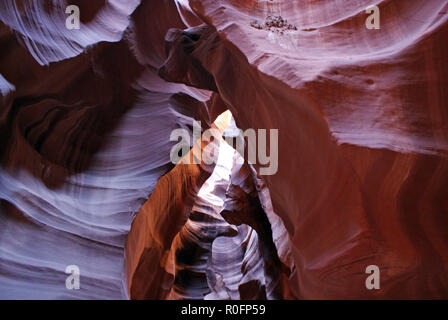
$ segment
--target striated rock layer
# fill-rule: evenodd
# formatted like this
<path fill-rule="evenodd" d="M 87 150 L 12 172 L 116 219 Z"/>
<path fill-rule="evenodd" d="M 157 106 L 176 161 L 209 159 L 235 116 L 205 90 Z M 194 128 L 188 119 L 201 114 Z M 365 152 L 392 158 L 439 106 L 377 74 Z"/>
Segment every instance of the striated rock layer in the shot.
<path fill-rule="evenodd" d="M 142 207 L 132 224 L 125 247 L 127 283 L 131 299 L 272 299 L 291 298 L 292 294 L 287 284 L 287 278 L 295 267 L 290 259 L 289 247 L 282 248 L 287 242 L 285 228 L 272 209 L 269 194 L 261 179 L 256 177 L 256 170 L 251 170 L 238 153 L 220 137 L 230 120 L 230 113 L 226 112 L 213 123 L 212 128 L 220 128 L 212 143 L 203 143 L 199 139 L 190 151 L 171 171 L 160 179 L 150 197 Z M 205 150 L 212 147 L 217 157 L 215 166 L 206 166 L 208 154 Z M 197 164 L 184 163 L 194 155 L 202 160 Z M 273 239 L 270 218 L 278 236 Z M 285 261 L 280 261 L 277 248 Z"/>
<path fill-rule="evenodd" d="M 322 1 L 300 0 L 145 0 L 69 1 L 61 0 L 30 1 L 4 0 L 0 7 L 0 298 L 205 298 L 297 298 L 301 299 L 392 298 L 448 298 L 448 197 L 448 110 L 448 0 L 334 0 Z M 239 129 L 279 129 L 277 174 L 257 178 L 260 165 L 233 167 L 228 178 L 213 180 L 216 168 L 172 165 L 170 133 L 175 128 L 191 129 L 193 119 L 201 120 L 204 130 L 225 110 L 230 108 Z M 65 29 L 65 8 L 70 3 L 81 7 L 81 30 Z M 65 267 L 74 264 L 81 269 L 81 291 L 65 289 Z M 366 266 L 377 265 L 381 272 L 381 289 L 366 290 Z M 365 26 L 367 6 L 378 5 L 381 15 L 381 29 L 369 30 Z M 207 191 L 221 200 L 218 206 L 198 191 L 209 177 L 216 187 Z M 198 260 L 184 261 L 182 250 L 198 252 Z M 207 274 L 204 259 L 217 267 Z M 248 246 L 244 252 L 233 249 L 236 243 Z M 198 235 L 199 242 L 192 244 L 190 234 Z"/>
<path fill-rule="evenodd" d="M 211 27 L 198 42 L 191 56 L 213 75 L 222 99 L 228 104 L 241 128 L 280 128 L 278 174 L 266 178 L 276 211 L 283 219 L 288 229 L 297 269 L 290 282 L 298 284 L 298 295 L 302 298 L 447 298 L 445 222 L 447 203 L 443 195 L 446 189 L 447 114 L 446 77 L 447 1 L 414 1 L 410 4 L 396 1 L 377 2 L 382 14 L 381 31 L 368 31 L 364 26 L 366 16 L 362 11 L 370 2 L 331 1 L 325 4 L 307 1 L 282 2 L 190 1 L 191 9 Z M 297 31 L 280 35 L 249 27 L 248 22 L 255 18 L 261 19 L 268 14 L 281 15 L 298 27 Z M 381 271 L 381 291 L 368 291 L 365 287 L 365 267 L 372 264 L 378 265 Z M 201 41 L 214 49 L 202 50 Z"/>

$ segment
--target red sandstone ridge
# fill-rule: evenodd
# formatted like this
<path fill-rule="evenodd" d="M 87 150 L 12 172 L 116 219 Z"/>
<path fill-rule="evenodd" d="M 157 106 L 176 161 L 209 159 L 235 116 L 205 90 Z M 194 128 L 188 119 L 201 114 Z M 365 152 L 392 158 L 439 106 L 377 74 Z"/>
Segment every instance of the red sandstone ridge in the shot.
<path fill-rule="evenodd" d="M 448 188 L 448 0 L 334 0 L 328 1 L 292 0 L 169 0 L 78 2 L 81 12 L 81 29 L 75 32 L 65 29 L 64 0 L 27 1 L 5 0 L 0 5 L 0 151 L 0 298 L 137 298 L 178 299 L 185 298 L 230 299 L 246 298 L 299 299 L 409 299 L 448 298 L 448 201 L 445 193 Z M 260 177 L 260 166 L 227 164 L 204 169 L 199 165 L 174 166 L 170 161 L 170 133 L 177 128 L 191 129 L 192 119 L 201 120 L 204 130 L 227 108 L 232 112 L 237 128 L 279 129 L 277 174 Z M 75 263 L 85 274 L 82 292 L 66 291 L 64 268 Z M 369 290 L 365 287 L 366 266 L 377 265 L 381 273 L 381 289 Z M 366 29 L 366 7 L 376 4 L 381 14 L 381 29 Z"/>
<path fill-rule="evenodd" d="M 213 76 L 222 98 L 230 106 L 240 128 L 279 128 L 283 135 L 279 143 L 280 164 L 278 174 L 266 177 L 276 211 L 283 219 L 288 229 L 297 267 L 296 281 L 302 298 L 403 298 L 446 297 L 446 272 L 443 212 L 447 211 L 447 201 L 442 199 L 446 184 L 446 72 L 444 41 L 447 37 L 446 17 L 440 14 L 446 6 L 446 1 L 406 3 L 390 1 L 378 3 L 383 15 L 382 26 L 387 29 L 370 35 L 364 26 L 365 17 L 361 10 L 368 4 L 352 4 L 335 1 L 326 5 L 325 13 L 319 10 L 319 4 L 306 1 L 258 4 L 249 2 L 190 1 L 191 8 L 218 33 L 204 33 L 192 54 Z M 295 33 L 272 37 L 264 31 L 246 27 L 250 20 L 274 13 L 285 16 L 300 29 Z M 365 267 L 371 264 L 379 265 L 384 283 L 381 290 L 372 293 L 364 289 Z M 206 43 L 214 42 L 213 50 L 201 50 L 201 42 Z M 404 20 L 407 27 L 405 32 L 397 25 Z M 435 61 L 440 61 L 436 72 L 433 68 Z M 225 66 L 238 66 L 238 72 Z"/>

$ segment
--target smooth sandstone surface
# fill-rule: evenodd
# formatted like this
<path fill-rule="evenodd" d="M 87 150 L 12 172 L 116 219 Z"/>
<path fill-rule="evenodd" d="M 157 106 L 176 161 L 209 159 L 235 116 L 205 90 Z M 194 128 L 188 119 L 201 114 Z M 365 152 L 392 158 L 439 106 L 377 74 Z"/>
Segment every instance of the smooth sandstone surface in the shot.
<path fill-rule="evenodd" d="M 215 290 L 208 298 L 234 298 L 254 291 L 263 280 L 273 298 L 317 299 L 378 298 L 448 298 L 447 256 L 448 248 L 448 124 L 448 0 L 334 0 L 322 1 L 300 0 L 147 0 L 71 1 L 81 9 L 81 30 L 66 30 L 65 24 L 67 0 L 28 1 L 4 0 L 0 6 L 0 298 L 65 298 L 69 299 L 176 298 Z M 199 290 L 184 285 L 173 288 L 176 259 L 171 256 L 183 242 L 177 239 L 190 229 L 190 204 L 206 176 L 194 182 L 201 171 L 198 165 L 181 169 L 170 162 L 170 133 L 177 128 L 191 129 L 192 119 L 200 120 L 205 130 L 224 111 L 230 108 L 239 129 L 279 129 L 279 162 L 277 174 L 263 177 L 261 182 L 246 168 L 243 176 L 252 178 L 252 191 L 235 191 L 245 184 L 234 171 L 222 199 L 241 201 L 250 214 L 236 235 L 219 238 L 213 251 L 231 267 Z M 76 264 L 81 270 L 81 290 L 65 289 L 65 266 Z M 366 266 L 377 265 L 381 271 L 381 290 L 366 290 Z M 367 30 L 365 9 L 374 3 L 381 12 L 381 30 Z M 257 279 L 231 275 L 244 257 L 260 261 L 252 267 Z M 233 252 L 232 243 L 244 240 L 249 228 L 261 230 L 245 254 Z M 279 258 L 269 278 L 263 258 L 254 254 L 264 245 Z M 282 16 L 292 28 L 256 28 L 270 16 Z M 262 242 L 270 232 L 252 224 L 250 216 L 261 212 L 268 219 L 272 240 Z M 242 209 L 227 200 L 227 207 L 243 213 Z"/>

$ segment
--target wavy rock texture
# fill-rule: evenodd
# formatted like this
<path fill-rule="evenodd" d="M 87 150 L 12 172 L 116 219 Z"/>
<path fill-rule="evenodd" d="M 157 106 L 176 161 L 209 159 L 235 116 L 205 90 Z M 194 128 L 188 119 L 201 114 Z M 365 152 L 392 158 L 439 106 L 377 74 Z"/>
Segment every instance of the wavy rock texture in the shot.
<path fill-rule="evenodd" d="M 124 243 L 133 218 L 153 190 L 159 178 L 172 168 L 169 155 L 174 142 L 169 141 L 170 132 L 175 128 L 191 126 L 192 118 L 200 119 L 211 93 L 175 84 L 168 84 L 159 78 L 151 65 L 138 61 L 138 49 L 131 43 L 137 43 L 136 37 L 148 21 L 160 27 L 158 21 L 149 19 L 141 23 L 135 22 L 129 37 L 116 43 L 106 43 L 106 35 L 97 46 L 85 50 L 81 55 L 42 67 L 16 39 L 16 33 L 1 25 L 2 58 L 0 63 L 2 96 L 1 116 L 2 158 L 0 195 L 1 199 L 0 295 L 4 298 L 115 298 L 127 298 L 123 273 Z M 79 266 L 81 274 L 81 290 L 68 291 L 65 287 L 65 267 L 74 264 Z M 45 21 L 39 21 L 43 32 L 48 28 L 53 31 L 65 30 L 65 19 L 56 28 L 46 26 Z M 133 13 L 142 15 L 151 12 L 147 6 L 141 6 Z M 110 21 L 110 27 L 122 19 L 120 9 Z M 48 59 L 54 57 L 50 51 L 45 53 Z M 32 19 L 44 18 L 34 14 Z"/>
<path fill-rule="evenodd" d="M 447 203 L 443 196 L 447 183 L 446 160 L 446 73 L 447 65 L 443 62 L 447 47 L 443 43 L 447 36 L 446 1 L 416 1 L 411 4 L 395 1 L 378 2 L 382 15 L 382 31 L 370 31 L 363 26 L 366 16 L 362 10 L 373 1 L 332 1 L 325 4 L 310 1 L 282 2 L 190 1 L 190 6 L 211 28 L 210 33 L 199 40 L 191 58 L 201 61 L 203 67 L 212 74 L 223 100 L 230 105 L 240 128 L 280 128 L 279 150 L 280 160 L 278 174 L 266 178 L 276 212 L 282 217 L 290 235 L 297 271 L 291 280 L 297 281 L 300 298 L 441 298 L 447 296 L 445 221 Z M 282 15 L 299 28 L 282 36 L 247 26 L 254 19 L 262 19 L 267 15 Z M 364 286 L 366 265 L 377 264 L 382 271 L 382 288 L 378 291 L 367 291 Z M 213 47 L 213 51 L 201 50 L 200 40 Z"/>
<path fill-rule="evenodd" d="M 447 256 L 448 120 L 448 43 L 448 1 L 444 0 L 331 0 L 325 1 L 293 0 L 204 0 L 90 1 L 70 1 L 81 8 L 81 30 L 65 29 L 65 0 L 27 1 L 4 0 L 0 6 L 0 155 L 0 298 L 126 298 L 133 295 L 124 261 L 126 238 L 132 226 L 160 234 L 172 223 L 177 229 L 156 254 L 162 274 L 167 275 L 151 289 L 157 297 L 181 298 L 188 296 L 228 299 L 256 292 L 254 297 L 311 299 L 316 298 L 448 298 Z M 177 127 L 190 129 L 192 119 L 201 120 L 205 129 L 226 109 L 230 109 L 239 128 L 279 129 L 279 164 L 277 174 L 258 180 L 250 167 L 232 172 L 228 182 L 219 181 L 217 193 L 227 210 L 217 215 L 216 208 L 200 204 L 201 210 L 174 211 L 183 217 L 181 222 L 152 214 L 148 219 L 162 224 L 138 224 L 145 203 L 157 194 L 165 201 L 175 195 L 166 180 L 187 181 L 197 173 L 175 169 L 170 162 L 170 132 Z M 228 269 L 203 274 L 204 262 L 200 259 L 187 263 L 178 254 L 188 245 L 197 245 L 211 261 Z M 77 264 L 81 271 L 81 291 L 65 289 L 65 266 Z M 378 265 L 381 271 L 381 290 L 365 289 L 366 265 Z M 381 11 L 381 30 L 367 30 L 365 8 L 375 3 Z M 292 27 L 263 26 L 268 16 L 282 16 Z M 221 224 L 232 229 L 211 242 L 206 237 Z M 192 283 L 176 282 L 182 267 L 198 275 L 185 277 Z M 141 280 L 137 298 L 145 298 L 148 284 Z M 200 243 L 192 244 L 185 235 L 190 232 L 201 236 Z M 248 244 L 245 253 L 232 250 L 236 242 Z M 234 271 L 249 260 L 252 272 Z M 263 223 L 254 223 L 253 216 L 260 213 Z M 196 193 L 198 185 L 180 194 Z M 158 180 L 162 190 L 153 193 Z M 139 276 L 153 277 L 143 269 Z M 141 257 L 137 250 L 125 253 Z"/>
<path fill-rule="evenodd" d="M 173 284 L 174 276 L 173 265 L 176 246 L 173 247 L 173 240 L 181 231 L 195 206 L 195 200 L 202 186 L 214 171 L 214 165 L 209 165 L 202 157 L 203 151 L 207 146 L 212 147 L 215 152 L 219 153 L 220 138 L 217 134 L 212 142 L 204 143 L 200 140 L 196 141 L 193 147 L 171 171 L 160 179 L 154 191 L 142 207 L 134 220 L 126 242 L 126 281 L 131 298 L 138 299 L 162 299 L 166 298 Z M 224 119 L 221 124 L 214 122 L 213 127 L 222 134 L 228 121 Z M 198 164 L 193 163 L 193 159 L 200 159 Z"/>
<path fill-rule="evenodd" d="M 277 253 L 277 247 L 287 244 L 287 240 L 279 237 L 273 240 L 271 227 L 267 214 L 273 219 L 278 219 L 274 225 L 278 234 L 284 237 L 287 233 L 282 223 L 272 210 L 268 191 L 254 171 L 249 169 L 240 155 L 220 137 L 224 130 L 220 130 L 213 143 L 207 145 L 198 140 L 192 150 L 182 159 L 189 159 L 192 154 L 199 155 L 207 147 L 213 146 L 214 153 L 218 155 L 216 165 L 211 167 L 205 165 L 206 159 L 198 164 L 184 164 L 182 160 L 174 169 L 161 178 L 150 197 L 142 207 L 132 224 L 125 247 L 127 282 L 131 299 L 279 299 L 292 297 L 286 280 L 294 267 L 293 262 L 289 260 L 289 268 L 282 264 Z M 223 123 L 217 127 L 225 129 L 227 121 L 223 121 L 227 111 L 213 125 Z M 291 255 L 287 247 L 282 253 L 285 258 Z"/>

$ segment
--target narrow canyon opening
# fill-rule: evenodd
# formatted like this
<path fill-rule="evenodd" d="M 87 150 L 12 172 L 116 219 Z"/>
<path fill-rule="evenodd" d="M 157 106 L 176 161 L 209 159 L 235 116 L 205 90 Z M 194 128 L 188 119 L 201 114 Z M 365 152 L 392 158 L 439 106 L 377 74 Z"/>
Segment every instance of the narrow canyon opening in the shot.
<path fill-rule="evenodd" d="M 238 139 L 244 139 L 241 130 L 237 128 L 233 117 L 229 110 L 218 117 L 212 126 L 220 127 L 222 136 L 215 137 L 214 148 L 218 155 L 213 169 L 199 188 L 183 189 L 177 197 L 170 184 L 160 183 L 156 186 L 163 198 L 151 196 L 137 216 L 131 229 L 127 244 L 128 286 L 131 298 L 136 299 L 158 298 L 169 299 L 218 299 L 222 300 L 257 299 L 286 299 L 294 297 L 287 284 L 289 278 L 295 269 L 289 248 L 289 239 L 285 228 L 281 220 L 273 211 L 268 189 L 263 180 L 256 171 L 235 148 Z M 180 197 L 181 201 L 191 204 L 178 206 L 173 210 L 171 205 L 163 205 L 156 210 L 146 210 L 156 202 L 171 201 Z M 171 176 L 178 180 L 178 166 L 201 166 L 197 164 L 186 164 L 178 163 L 165 177 Z M 157 241 L 147 241 L 146 231 L 151 239 L 162 238 L 167 243 L 154 254 Z M 145 231 L 145 225 L 138 219 L 146 215 L 150 220 L 146 227 L 152 230 Z M 141 244 L 146 248 L 130 258 Z M 135 270 L 128 266 L 133 259 L 137 259 Z M 182 217 L 177 224 L 171 219 L 172 215 Z M 166 220 L 154 216 L 148 216 L 154 214 L 166 216 Z M 220 124 L 227 115 L 227 123 L 224 127 Z M 136 229 L 144 233 L 140 236 L 135 237 Z M 157 272 L 153 269 L 159 260 L 160 264 Z M 167 234 L 162 230 L 172 229 Z"/>

